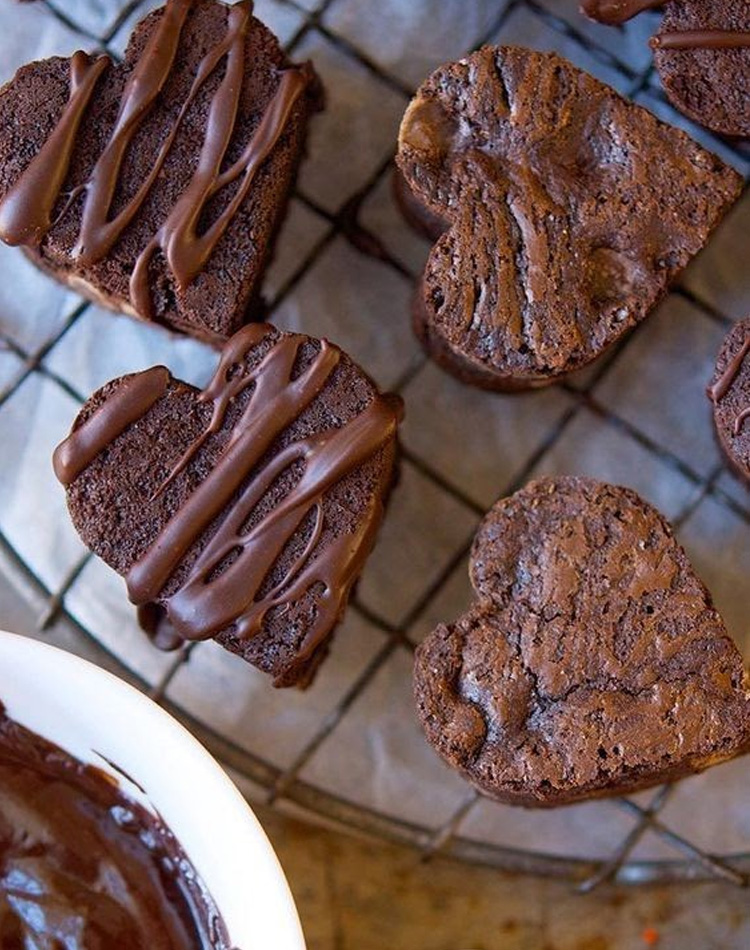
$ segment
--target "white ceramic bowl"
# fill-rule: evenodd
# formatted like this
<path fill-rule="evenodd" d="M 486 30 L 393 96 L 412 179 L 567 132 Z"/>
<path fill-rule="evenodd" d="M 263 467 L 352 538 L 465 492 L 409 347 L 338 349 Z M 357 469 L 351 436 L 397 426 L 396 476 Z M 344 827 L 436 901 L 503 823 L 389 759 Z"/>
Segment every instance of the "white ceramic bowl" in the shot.
<path fill-rule="evenodd" d="M 277 859 L 263 831 L 244 799 L 216 761 L 176 720 L 137 690 L 105 671 L 73 655 L 37 641 L 0 631 L 0 698 L 12 718 L 78 757 L 112 773 L 129 795 L 159 813 L 177 837 L 211 893 L 227 925 L 232 942 L 241 950 L 304 950 L 304 941 L 294 903 Z M 104 761 L 109 760 L 129 775 L 145 790 L 145 796 Z"/>

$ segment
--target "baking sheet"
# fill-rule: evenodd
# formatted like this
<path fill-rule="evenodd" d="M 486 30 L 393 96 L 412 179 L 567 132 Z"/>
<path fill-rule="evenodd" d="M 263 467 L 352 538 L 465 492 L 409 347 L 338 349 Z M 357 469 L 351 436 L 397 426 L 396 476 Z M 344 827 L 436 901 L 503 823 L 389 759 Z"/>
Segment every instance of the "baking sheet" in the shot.
<path fill-rule="evenodd" d="M 442 765 L 423 741 L 411 707 L 411 646 L 437 622 L 455 617 L 469 601 L 466 553 L 481 514 L 495 499 L 535 474 L 580 472 L 632 486 L 680 524 L 679 534 L 746 655 L 750 650 L 750 493 L 726 472 L 714 442 L 704 386 L 730 321 L 750 314 L 745 238 L 750 227 L 750 197 L 747 193 L 665 303 L 618 351 L 565 387 L 513 398 L 465 388 L 425 360 L 409 329 L 408 308 L 412 286 L 430 248 L 404 226 L 389 197 L 390 164 L 398 123 L 412 90 L 429 70 L 485 40 L 556 50 L 667 119 L 688 129 L 747 175 L 750 157 L 695 128 L 667 105 L 651 72 L 647 41 L 657 17 L 647 14 L 620 31 L 599 27 L 580 18 L 575 0 L 379 0 L 258 0 L 255 9 L 299 58 L 312 58 L 327 87 L 328 111 L 314 120 L 309 153 L 266 286 L 273 321 L 281 327 L 333 338 L 387 387 L 400 389 L 406 400 L 402 477 L 379 542 L 326 664 L 309 692 L 274 691 L 267 678 L 211 643 L 200 644 L 170 680 L 166 697 L 238 747 L 364 808 L 435 830 L 448 820 L 470 792 L 464 782 Z M 18 251 L 0 245 L 0 532 L 52 593 L 65 586 L 64 608 L 149 685 L 167 676 L 174 658 L 154 651 L 139 632 L 120 577 L 86 554 L 66 515 L 63 490 L 51 474 L 50 453 L 66 432 L 82 398 L 113 376 L 163 362 L 178 376 L 200 385 L 210 374 L 215 356 L 204 346 L 89 306 L 33 269 Z M 0 0 L 0 81 L 27 60 L 101 45 L 121 54 L 132 23 L 158 3 L 117 0 Z M 607 801 L 537 814 L 482 801 L 469 811 L 457 833 L 479 841 L 578 857 L 608 856 L 635 820 Z M 750 851 L 749 760 L 741 760 L 680 783 L 662 815 L 664 823 L 714 853 Z M 646 834 L 635 857 L 676 857 L 660 838 Z M 360 227 L 381 241 L 387 261 L 363 254 Z"/>

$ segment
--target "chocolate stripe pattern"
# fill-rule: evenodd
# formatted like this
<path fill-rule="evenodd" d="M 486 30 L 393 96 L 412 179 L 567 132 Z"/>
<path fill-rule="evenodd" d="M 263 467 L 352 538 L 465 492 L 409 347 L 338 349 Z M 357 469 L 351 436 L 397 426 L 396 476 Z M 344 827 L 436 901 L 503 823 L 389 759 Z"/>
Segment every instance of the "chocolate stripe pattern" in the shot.
<path fill-rule="evenodd" d="M 259 633 L 270 610 L 285 610 L 314 587 L 320 588 L 316 616 L 296 654 L 302 659 L 309 657 L 339 618 L 371 547 L 382 515 L 382 504 L 376 492 L 355 532 L 325 537 L 324 496 L 334 485 L 394 440 L 402 409 L 399 397 L 377 395 L 359 415 L 340 427 L 313 434 L 281 449 L 247 482 L 279 437 L 318 398 L 341 360 L 341 351 L 325 341 L 299 374 L 294 375 L 305 336 L 281 334 L 255 368 L 242 370 L 248 353 L 274 331 L 258 324 L 246 327 L 227 343 L 213 379 L 198 398 L 211 406 L 211 421 L 172 468 L 160 491 L 164 490 L 200 451 L 209 437 L 223 427 L 230 404 L 247 388 L 253 391 L 214 467 L 189 496 L 126 576 L 130 600 L 141 608 L 159 603 L 165 607 L 169 626 L 184 640 L 207 639 L 232 626 L 237 637 L 248 639 Z M 59 479 L 67 484 L 91 462 L 94 448 L 100 451 L 123 430 L 123 420 L 135 418 L 131 406 L 147 404 L 141 390 L 151 389 L 144 382 L 124 393 L 128 381 L 58 448 L 56 460 Z M 158 596 L 188 553 L 222 512 L 222 523 L 190 568 L 178 591 L 165 598 Z M 252 514 L 282 474 L 301 464 L 303 473 L 284 497 L 259 521 L 247 529 Z M 271 587 L 268 580 L 293 538 L 305 539 L 302 550 Z M 140 374 L 131 380 L 142 380 L 149 374 Z"/>
<path fill-rule="evenodd" d="M 184 291 L 201 272 L 251 188 L 258 171 L 278 143 L 296 103 L 311 79 L 306 67 L 293 67 L 280 71 L 278 86 L 255 131 L 240 157 L 226 171 L 221 169 L 234 133 L 245 71 L 245 41 L 252 17 L 253 3 L 246 0 L 227 8 L 226 36 L 201 60 L 191 88 L 144 182 L 114 218 L 110 216 L 123 162 L 138 129 L 152 109 L 170 76 L 187 18 L 197 0 L 168 0 L 161 18 L 126 83 L 113 130 L 87 182 L 68 195 L 62 210 L 55 220 L 52 216 L 67 175 L 80 126 L 100 77 L 112 63 L 106 56 L 92 62 L 84 53 L 76 53 L 71 60 L 70 99 L 49 139 L 0 202 L 0 237 L 10 245 L 38 246 L 57 221 L 66 214 L 82 193 L 84 197 L 81 226 L 72 257 L 84 265 L 101 261 L 112 249 L 140 209 L 157 180 L 192 103 L 209 78 L 225 63 L 224 74 L 211 102 L 202 146 L 194 174 L 160 227 L 139 254 L 130 279 L 130 302 L 141 315 L 153 320 L 153 305 L 149 291 L 148 270 L 154 252 L 162 250 L 179 291 Z M 239 180 L 240 184 L 225 208 L 204 232 L 198 233 L 198 223 L 208 202 L 221 190 Z"/>

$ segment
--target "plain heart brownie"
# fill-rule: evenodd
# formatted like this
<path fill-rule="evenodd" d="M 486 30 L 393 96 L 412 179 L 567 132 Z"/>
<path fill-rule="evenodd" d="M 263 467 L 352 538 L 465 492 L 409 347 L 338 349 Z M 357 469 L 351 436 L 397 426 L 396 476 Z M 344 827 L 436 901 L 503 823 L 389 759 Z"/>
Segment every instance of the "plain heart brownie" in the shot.
<path fill-rule="evenodd" d="M 403 408 L 399 397 L 380 394 L 368 376 L 333 344 L 254 323 L 240 331 L 226 344 L 214 377 L 202 392 L 174 378 L 161 366 L 109 382 L 88 400 L 54 458 L 56 475 L 66 488 L 70 515 L 85 544 L 125 578 L 130 599 L 139 607 L 145 628 L 162 648 L 211 638 L 273 676 L 277 686 L 306 685 L 314 674 L 371 550 L 394 477 L 397 431 Z"/>
<path fill-rule="evenodd" d="M 620 24 L 646 9 L 664 8 L 664 15 L 659 31 L 651 41 L 655 63 L 667 95 L 674 105 L 694 120 L 723 135 L 745 137 L 750 135 L 750 4 L 736 0 L 598 0 L 583 0 L 582 9 L 590 17 L 604 23 Z"/>
<path fill-rule="evenodd" d="M 740 176 L 682 132 L 666 124 L 558 56 L 514 47 L 487 47 L 463 60 L 441 67 L 421 86 L 401 122 L 397 162 L 414 197 L 435 220 L 448 224 L 431 251 L 414 303 L 415 330 L 432 357 L 462 380 L 485 388 L 511 390 L 545 385 L 592 361 L 647 315 L 685 265 L 697 253 L 742 188 Z"/>
<path fill-rule="evenodd" d="M 110 307 L 209 340 L 222 340 L 238 330 L 257 309 L 260 284 L 302 152 L 308 118 L 321 96 L 311 67 L 290 65 L 273 34 L 253 16 L 249 0 L 231 6 L 212 0 L 170 0 L 136 26 L 122 64 L 78 52 L 71 59 L 55 58 L 24 66 L 0 93 L 0 239 L 22 247 L 41 268 L 91 298 Z"/>
<path fill-rule="evenodd" d="M 718 358 L 715 374 L 708 391 L 713 407 L 714 419 L 719 442 L 733 470 L 743 479 L 750 482 L 750 318 L 738 323 L 727 336 Z"/>
<path fill-rule="evenodd" d="M 477 599 L 457 622 L 439 625 L 416 651 L 415 692 L 418 713 L 428 740 L 447 761 L 487 795 L 512 804 L 547 807 L 599 796 L 620 794 L 692 773 L 743 752 L 750 741 L 750 706 L 742 659 L 704 587 L 662 515 L 631 491 L 579 477 L 543 478 L 494 506 L 481 525 L 471 554 L 471 576 Z"/>

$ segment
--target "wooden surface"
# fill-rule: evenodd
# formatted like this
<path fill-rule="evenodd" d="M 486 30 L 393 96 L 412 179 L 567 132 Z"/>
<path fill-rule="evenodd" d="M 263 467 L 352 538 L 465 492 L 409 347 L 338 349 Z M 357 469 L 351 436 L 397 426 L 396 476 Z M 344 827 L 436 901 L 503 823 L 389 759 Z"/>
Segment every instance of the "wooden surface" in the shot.
<path fill-rule="evenodd" d="M 276 849 L 288 875 L 308 941 L 308 950 L 649 950 L 746 950 L 750 945 L 750 921 L 747 892 L 724 885 L 700 885 L 684 887 L 608 888 L 584 897 L 573 892 L 569 885 L 510 875 L 440 859 L 425 865 L 411 851 L 386 845 L 365 843 L 336 833 L 309 827 L 261 809 L 257 812 Z"/>

